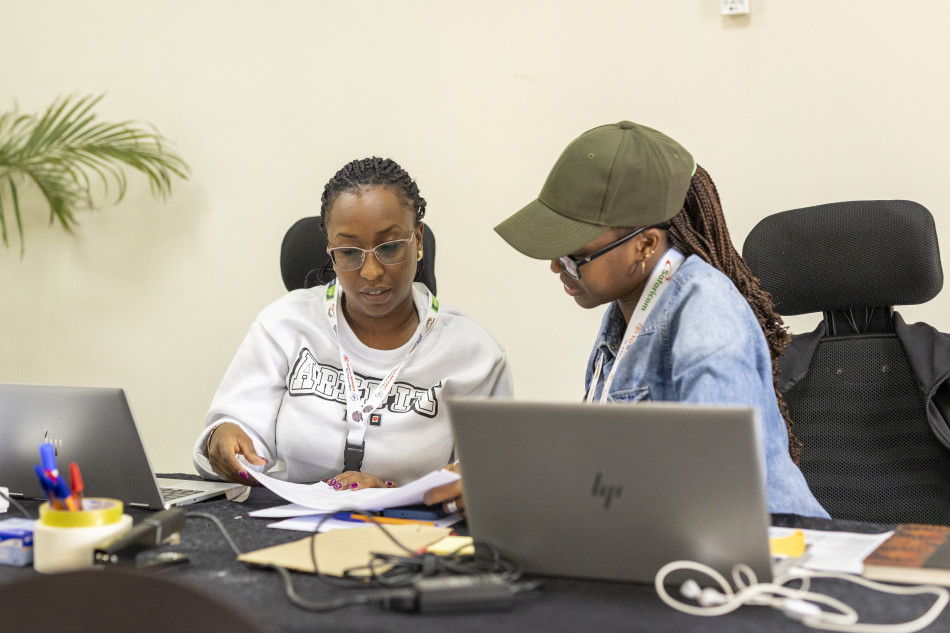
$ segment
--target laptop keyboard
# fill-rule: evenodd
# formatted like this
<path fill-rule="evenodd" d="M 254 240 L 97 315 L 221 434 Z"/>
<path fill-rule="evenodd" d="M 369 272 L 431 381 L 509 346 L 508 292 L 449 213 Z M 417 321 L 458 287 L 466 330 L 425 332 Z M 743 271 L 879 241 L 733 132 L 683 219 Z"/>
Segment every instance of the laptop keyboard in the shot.
<path fill-rule="evenodd" d="M 160 487 L 162 495 L 165 501 L 170 501 L 201 492 L 200 490 L 171 487 L 166 487 Z"/>

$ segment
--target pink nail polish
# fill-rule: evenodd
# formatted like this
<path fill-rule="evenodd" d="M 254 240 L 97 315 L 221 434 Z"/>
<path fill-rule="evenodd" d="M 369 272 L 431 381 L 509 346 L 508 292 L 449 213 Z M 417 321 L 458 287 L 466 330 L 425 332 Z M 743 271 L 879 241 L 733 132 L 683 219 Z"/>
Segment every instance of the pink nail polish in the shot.
<path fill-rule="evenodd" d="M 336 483 L 333 487 L 337 490 L 343 489 L 342 488 L 342 484 L 340 483 Z"/>
<path fill-rule="evenodd" d="M 248 478 L 249 477 L 247 472 L 242 470 L 242 471 L 239 472 L 239 474 L 243 479 L 247 480 Z"/>
<path fill-rule="evenodd" d="M 334 479 L 330 479 L 328 482 L 328 485 L 333 486 L 337 483 L 336 482 L 335 477 Z"/>
<path fill-rule="evenodd" d="M 358 488 L 359 484 L 356 482 L 354 482 L 349 485 L 350 489 L 354 489 Z"/>

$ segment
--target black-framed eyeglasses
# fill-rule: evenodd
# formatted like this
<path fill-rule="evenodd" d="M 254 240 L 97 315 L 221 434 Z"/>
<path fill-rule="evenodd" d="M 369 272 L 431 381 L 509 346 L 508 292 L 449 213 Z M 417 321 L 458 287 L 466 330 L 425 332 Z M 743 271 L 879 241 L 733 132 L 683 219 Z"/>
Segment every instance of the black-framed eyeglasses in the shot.
<path fill-rule="evenodd" d="M 589 255 L 580 258 L 576 258 L 570 255 L 563 256 L 558 258 L 558 262 L 566 274 L 573 279 L 578 280 L 581 278 L 579 270 L 582 265 L 586 264 L 625 243 L 651 226 L 646 226 L 639 229 L 600 249 Z"/>
<path fill-rule="evenodd" d="M 367 253 L 373 252 L 380 264 L 389 266 L 404 262 L 407 258 L 409 251 L 409 244 L 415 237 L 415 232 L 407 238 L 385 242 L 371 249 L 364 249 L 352 246 L 346 246 L 331 248 L 327 248 L 327 252 L 330 256 L 335 267 L 341 270 L 354 270 L 362 267 Z"/>

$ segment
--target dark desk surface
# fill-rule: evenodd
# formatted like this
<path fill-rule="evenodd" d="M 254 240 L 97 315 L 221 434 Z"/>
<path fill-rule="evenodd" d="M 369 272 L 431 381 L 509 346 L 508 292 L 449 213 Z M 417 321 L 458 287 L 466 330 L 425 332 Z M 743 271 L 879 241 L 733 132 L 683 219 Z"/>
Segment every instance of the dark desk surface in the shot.
<path fill-rule="evenodd" d="M 803 631 L 813 631 L 767 607 L 746 606 L 726 616 L 710 618 L 681 614 L 662 604 L 652 586 L 552 578 L 544 579 L 543 589 L 517 595 L 511 611 L 458 613 L 449 615 L 411 614 L 385 611 L 374 605 L 353 606 L 326 613 L 312 613 L 296 607 L 286 598 L 280 577 L 273 571 L 250 568 L 238 562 L 215 526 L 206 519 L 190 518 L 181 534 L 181 544 L 162 548 L 187 553 L 190 563 L 156 572 L 213 591 L 252 610 L 280 631 L 295 632 L 333 631 L 337 633 L 364 631 L 480 633 L 497 630 L 526 632 L 593 631 Z M 185 507 L 186 512 L 207 512 L 221 520 L 242 552 L 305 538 L 305 533 L 266 528 L 272 520 L 250 518 L 248 512 L 284 503 L 267 489 L 256 488 L 243 505 L 216 499 Z M 877 594 L 839 580 L 815 581 L 813 589 L 833 595 L 858 609 L 863 621 L 895 623 L 918 617 L 932 604 L 932 596 L 901 597 Z M 360 590 L 330 587 L 312 574 L 294 573 L 295 590 L 306 599 L 318 601 Z M 815 520 L 776 516 L 775 524 L 820 529 L 839 529 L 864 532 L 879 531 L 885 526 Z M 0 584 L 36 574 L 31 568 L 0 567 Z M 927 631 L 950 631 L 950 611 L 946 611 Z M 132 508 L 128 510 L 136 521 L 151 512 Z M 25 502 L 27 509 L 35 514 L 39 502 Z M 20 516 L 12 509 L 0 518 Z"/>

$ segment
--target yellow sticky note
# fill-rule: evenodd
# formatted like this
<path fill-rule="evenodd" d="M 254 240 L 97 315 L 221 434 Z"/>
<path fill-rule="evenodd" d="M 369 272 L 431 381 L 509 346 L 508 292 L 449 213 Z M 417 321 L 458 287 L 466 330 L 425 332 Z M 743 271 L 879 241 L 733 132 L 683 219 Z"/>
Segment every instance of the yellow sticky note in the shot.
<path fill-rule="evenodd" d="M 456 553 L 467 555 L 474 554 L 473 540 L 472 537 L 466 536 L 448 535 L 436 542 L 426 548 L 426 552 L 444 556 Z"/>
<path fill-rule="evenodd" d="M 797 529 L 791 534 L 784 537 L 780 537 L 770 538 L 770 551 L 772 556 L 795 558 L 802 556 L 806 549 L 805 536 L 802 530 Z"/>

